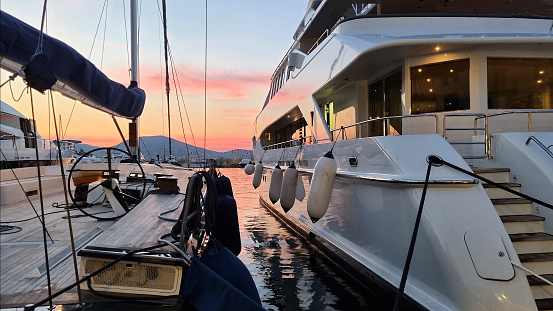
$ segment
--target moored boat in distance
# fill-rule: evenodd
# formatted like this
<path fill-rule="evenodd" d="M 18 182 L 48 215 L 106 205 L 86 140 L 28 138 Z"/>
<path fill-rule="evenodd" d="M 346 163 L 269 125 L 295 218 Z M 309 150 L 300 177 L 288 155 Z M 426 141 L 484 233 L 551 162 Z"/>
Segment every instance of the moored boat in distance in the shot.
<path fill-rule="evenodd" d="M 34 135 L 36 135 L 39 158 L 41 165 L 49 165 L 59 163 L 57 147 L 57 143 L 44 138 L 34 129 L 34 120 L 26 118 L 23 114 L 11 106 L 0 100 L 0 146 L 2 151 L 2 155 L 0 159 L 1 169 L 24 167 L 31 165 L 36 165 L 36 157 Z M 75 145 L 81 141 L 74 140 L 61 140 L 62 163 L 66 164 L 74 160 L 75 149 Z"/>
<path fill-rule="evenodd" d="M 254 160 L 263 164 L 261 180 L 255 179 L 253 186 L 260 189 L 260 201 L 284 221 L 302 233 L 366 285 L 390 296 L 387 300 L 392 306 L 394 296 L 404 288 L 403 306 L 424 310 L 553 310 L 553 174 L 553 4 L 549 1 L 481 2 L 405 1 L 380 1 L 373 3 L 323 0 L 309 2 L 306 14 L 294 36 L 294 42 L 274 72 L 268 96 L 254 123 Z M 283 174 L 293 162 L 298 175 L 296 190 L 277 191 Z M 279 201 L 295 196 L 294 204 L 283 209 Z"/>

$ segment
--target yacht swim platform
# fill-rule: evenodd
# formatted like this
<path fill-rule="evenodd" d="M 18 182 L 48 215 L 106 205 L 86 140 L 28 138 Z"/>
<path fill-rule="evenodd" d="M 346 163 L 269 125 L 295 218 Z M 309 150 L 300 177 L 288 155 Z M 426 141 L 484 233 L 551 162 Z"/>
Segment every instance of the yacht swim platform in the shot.
<path fill-rule="evenodd" d="M 21 231 L 0 235 L 0 265 L 1 271 L 0 294 L 0 308 L 13 308 L 35 303 L 48 297 L 47 279 L 45 268 L 42 227 L 38 218 L 23 222 L 2 224 L 21 227 Z M 150 194 L 127 214 L 117 220 L 99 221 L 89 217 L 79 216 L 71 219 L 76 247 L 83 249 L 90 246 L 107 248 L 132 250 L 159 244 L 157 240 L 160 235 L 170 232 L 173 222 L 165 221 L 158 218 L 159 213 L 176 207 L 185 197 L 181 194 Z M 43 197 L 46 225 L 53 242 L 48 238 L 48 251 L 52 289 L 52 294 L 76 282 L 70 247 L 69 229 L 65 209 L 56 207 L 56 203 L 60 205 L 65 201 L 63 191 Z M 1 205 L 1 222 L 7 222 L 36 217 L 35 213 L 27 200 Z M 77 288 L 74 288 L 52 300 L 56 304 L 78 304 Z M 194 172 L 183 170 L 171 170 L 175 177 L 179 177 L 179 187 L 184 190 L 189 179 L 186 178 Z M 84 302 L 98 302 L 107 300 L 83 289 L 82 294 Z M 34 196 L 29 198 L 40 215 L 40 196 Z M 86 212 L 100 212 L 108 209 L 102 205 L 97 205 Z M 177 218 L 180 209 L 164 215 L 169 218 Z M 71 210 L 72 217 L 83 214 L 78 210 Z M 167 247 L 155 251 L 167 253 L 171 250 Z M 79 268 L 81 264 L 81 258 L 77 257 Z M 78 276 L 82 277 L 80 269 Z M 41 274 L 38 278 L 37 271 Z"/>

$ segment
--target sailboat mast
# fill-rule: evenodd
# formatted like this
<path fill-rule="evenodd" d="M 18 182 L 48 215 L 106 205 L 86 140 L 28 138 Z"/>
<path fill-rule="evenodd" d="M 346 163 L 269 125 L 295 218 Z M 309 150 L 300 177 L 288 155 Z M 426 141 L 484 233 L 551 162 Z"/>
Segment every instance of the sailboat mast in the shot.
<path fill-rule="evenodd" d="M 131 33 L 131 86 L 138 86 L 138 78 L 139 74 L 138 69 L 138 0 L 130 0 L 130 9 L 131 17 L 130 19 L 131 27 L 130 26 Z M 138 119 L 136 116 L 129 125 L 129 144 L 132 155 L 136 160 L 139 160 L 139 146 Z"/>
<path fill-rule="evenodd" d="M 169 72 L 168 61 L 168 43 L 167 28 L 166 5 L 166 1 L 162 0 L 163 19 L 164 39 L 165 64 L 166 74 L 166 90 L 167 102 L 168 124 L 169 148 L 169 159 L 171 160 L 172 156 L 171 139 L 171 130 L 170 107 L 170 102 L 169 104 L 170 94 Z"/>

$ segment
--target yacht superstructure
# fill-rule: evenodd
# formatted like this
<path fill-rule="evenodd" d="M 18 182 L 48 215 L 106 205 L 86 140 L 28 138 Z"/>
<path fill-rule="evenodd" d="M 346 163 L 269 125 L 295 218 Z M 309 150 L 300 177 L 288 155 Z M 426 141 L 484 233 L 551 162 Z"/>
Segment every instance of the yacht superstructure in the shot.
<path fill-rule="evenodd" d="M 41 165 L 47 165 L 55 163 L 59 163 L 58 159 L 57 144 L 53 141 L 43 138 L 38 132 L 34 130 L 34 121 L 27 118 L 17 110 L 1 100 L 0 105 L 0 146 L 2 150 L 2 155 L 0 159 L 2 169 L 7 168 L 14 168 L 26 166 L 30 163 L 36 164 L 36 156 L 34 135 L 37 135 L 38 151 Z M 73 140 L 63 140 L 60 145 L 62 149 L 62 162 L 66 164 L 72 160 L 75 153 L 75 144 L 81 142 Z"/>
<path fill-rule="evenodd" d="M 529 310 L 553 308 L 553 235 L 553 211 L 538 202 L 553 203 L 553 6 L 549 1 L 487 2 L 459 1 L 380 1 L 373 3 L 328 1 L 310 1 L 304 18 L 294 35 L 295 42 L 274 72 L 268 98 L 255 122 L 255 161 L 265 165 L 260 187 L 260 200 L 287 222 L 341 259 L 359 276 L 387 292 L 394 293 L 399 286 L 423 190 L 428 155 L 436 155 L 459 168 L 482 176 L 502 186 L 527 195 L 530 201 L 448 166 L 432 167 L 418 234 L 405 290 L 411 306 L 417 309 L 442 310 Z M 306 210 L 315 164 L 328 150 L 333 150 L 337 172 L 327 213 L 314 223 Z M 298 168 L 299 176 L 295 204 L 287 213 L 269 198 L 272 171 L 277 167 L 284 169 L 292 163 Z"/>

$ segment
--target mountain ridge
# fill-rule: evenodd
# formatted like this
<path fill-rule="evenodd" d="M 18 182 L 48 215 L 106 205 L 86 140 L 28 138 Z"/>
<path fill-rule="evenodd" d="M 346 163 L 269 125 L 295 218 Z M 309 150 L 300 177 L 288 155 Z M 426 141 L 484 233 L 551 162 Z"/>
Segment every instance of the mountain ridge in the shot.
<path fill-rule="evenodd" d="M 169 144 L 168 137 L 160 135 L 154 136 L 146 136 L 140 137 L 140 146 L 142 154 L 146 160 L 157 159 L 158 155 L 160 160 L 169 157 Z M 182 158 L 204 158 L 204 148 L 185 143 L 171 137 L 171 142 L 172 156 L 177 159 Z M 227 151 L 221 152 L 205 149 L 205 157 L 209 159 L 235 159 L 249 158 L 252 154 L 252 150 L 242 149 L 234 149 Z M 83 143 L 79 143 L 74 147 L 78 152 L 82 151 L 86 152 L 100 147 Z M 118 144 L 110 147 L 125 150 L 127 149 L 122 142 Z"/>

